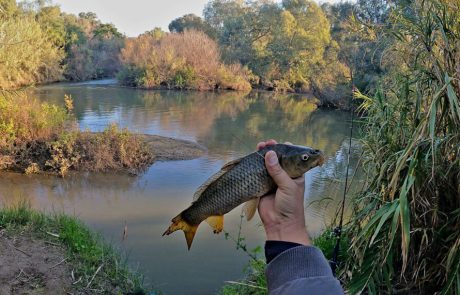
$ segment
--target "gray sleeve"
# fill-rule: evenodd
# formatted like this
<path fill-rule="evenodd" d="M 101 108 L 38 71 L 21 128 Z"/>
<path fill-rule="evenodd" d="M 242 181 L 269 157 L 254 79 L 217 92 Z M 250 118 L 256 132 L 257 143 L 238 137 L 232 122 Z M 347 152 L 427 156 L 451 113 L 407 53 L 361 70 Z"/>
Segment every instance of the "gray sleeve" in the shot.
<path fill-rule="evenodd" d="M 269 263 L 267 267 L 266 272 L 269 294 L 273 295 L 290 294 L 288 295 L 307 294 L 344 294 L 343 290 L 339 282 L 333 275 L 330 267 L 322 252 L 318 248 L 310 246 L 298 246 L 285 251 L 280 254 Z"/>

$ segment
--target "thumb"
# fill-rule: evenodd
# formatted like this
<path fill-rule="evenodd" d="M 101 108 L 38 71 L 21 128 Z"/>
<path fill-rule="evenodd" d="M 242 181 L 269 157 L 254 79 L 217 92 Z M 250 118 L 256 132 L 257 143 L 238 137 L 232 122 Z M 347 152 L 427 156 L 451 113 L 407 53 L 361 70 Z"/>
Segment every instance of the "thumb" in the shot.
<path fill-rule="evenodd" d="M 279 163 L 278 158 L 275 152 L 273 151 L 268 151 L 265 156 L 265 164 L 268 172 L 273 179 L 279 188 L 280 187 L 286 187 L 292 184 L 292 180 L 289 176 L 282 168 Z"/>

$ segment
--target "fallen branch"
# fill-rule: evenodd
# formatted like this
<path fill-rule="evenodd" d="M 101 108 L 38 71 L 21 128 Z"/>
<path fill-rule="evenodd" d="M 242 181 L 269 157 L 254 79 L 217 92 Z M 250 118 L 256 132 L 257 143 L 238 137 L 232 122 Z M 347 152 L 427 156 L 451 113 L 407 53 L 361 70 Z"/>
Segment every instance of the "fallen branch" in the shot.
<path fill-rule="evenodd" d="M 58 263 L 50 267 L 49 269 L 51 269 L 61 264 L 67 260 L 67 258 L 62 259 L 59 263 Z"/>
<path fill-rule="evenodd" d="M 49 232 L 46 232 L 47 234 L 57 238 L 61 237 L 57 234 Z"/>
<path fill-rule="evenodd" d="M 73 282 L 72 285 L 76 285 L 78 283 L 82 280 L 82 277 L 80 277 L 77 281 Z"/>
<path fill-rule="evenodd" d="M 97 269 L 95 273 L 93 275 L 91 279 L 87 285 L 86 288 L 90 288 L 89 287 L 91 284 L 93 280 L 98 273 L 100 271 L 104 264 L 101 264 Z"/>
<path fill-rule="evenodd" d="M 266 290 L 266 288 L 258 286 L 245 283 L 233 281 L 225 281 L 225 283 L 240 285 L 246 286 L 259 289 Z"/>

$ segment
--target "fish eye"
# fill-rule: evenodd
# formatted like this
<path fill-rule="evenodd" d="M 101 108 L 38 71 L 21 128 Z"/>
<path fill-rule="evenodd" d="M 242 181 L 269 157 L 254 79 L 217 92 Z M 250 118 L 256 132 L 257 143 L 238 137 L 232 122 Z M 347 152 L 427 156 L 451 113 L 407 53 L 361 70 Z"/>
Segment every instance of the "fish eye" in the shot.
<path fill-rule="evenodd" d="M 303 154 L 301 157 L 303 161 L 305 161 L 309 159 L 309 158 L 308 154 Z"/>

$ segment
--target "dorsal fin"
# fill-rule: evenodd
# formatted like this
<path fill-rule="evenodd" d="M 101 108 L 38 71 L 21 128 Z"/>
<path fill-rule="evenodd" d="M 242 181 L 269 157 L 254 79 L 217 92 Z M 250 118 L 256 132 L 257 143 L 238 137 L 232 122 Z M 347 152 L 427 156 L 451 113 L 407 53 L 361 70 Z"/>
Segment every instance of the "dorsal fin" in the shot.
<path fill-rule="evenodd" d="M 242 158 L 237 158 L 239 159 L 235 159 L 230 161 L 222 166 L 221 170 L 223 170 L 227 171 L 234 167 L 236 165 L 241 162 Z"/>
<path fill-rule="evenodd" d="M 220 171 L 219 171 L 213 175 L 200 186 L 194 194 L 193 199 L 193 201 L 196 201 L 201 195 L 206 188 L 212 183 L 218 179 L 222 176 L 237 164 L 241 161 L 241 158 L 230 161 L 230 162 L 227 163 L 222 167 Z"/>

